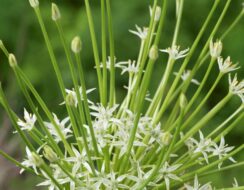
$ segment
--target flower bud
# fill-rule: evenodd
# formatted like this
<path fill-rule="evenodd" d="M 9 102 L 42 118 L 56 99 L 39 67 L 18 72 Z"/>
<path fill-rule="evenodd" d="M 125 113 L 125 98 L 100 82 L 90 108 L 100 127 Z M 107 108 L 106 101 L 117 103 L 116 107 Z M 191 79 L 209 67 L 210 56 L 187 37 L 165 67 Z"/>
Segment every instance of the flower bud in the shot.
<path fill-rule="evenodd" d="M 9 58 L 8 58 L 10 66 L 13 67 L 17 66 L 17 61 L 14 55 L 15 54 L 9 54 Z"/>
<path fill-rule="evenodd" d="M 217 41 L 213 43 L 212 39 L 210 42 L 210 53 L 211 57 L 216 58 L 220 56 L 222 51 L 223 46 L 221 41 L 217 40 Z"/>
<path fill-rule="evenodd" d="M 31 6 L 31 7 L 35 8 L 39 6 L 39 1 L 37 0 L 29 0 L 29 2 Z"/>
<path fill-rule="evenodd" d="M 161 134 L 161 140 L 163 145 L 168 146 L 170 144 L 172 137 L 172 135 L 168 132 L 164 132 L 166 133 Z"/>
<path fill-rule="evenodd" d="M 184 109 L 186 107 L 187 103 L 188 102 L 186 97 L 185 94 L 181 93 L 180 98 L 180 105 L 181 109 Z"/>
<path fill-rule="evenodd" d="M 158 47 L 155 45 L 153 45 L 150 50 L 149 53 L 149 58 L 153 60 L 156 60 L 158 57 Z"/>
<path fill-rule="evenodd" d="M 32 160 L 34 164 L 38 167 L 39 167 L 44 164 L 44 162 L 42 158 L 37 154 L 33 152 L 32 153 Z"/>
<path fill-rule="evenodd" d="M 58 159 L 57 155 L 52 149 L 52 148 L 47 145 L 42 149 L 44 149 L 43 154 L 46 159 L 51 162 L 56 162 Z"/>
<path fill-rule="evenodd" d="M 70 94 L 67 94 L 66 99 L 66 104 L 70 106 L 76 106 L 76 100 L 73 94 L 72 93 L 68 93 Z"/>
<path fill-rule="evenodd" d="M 157 6 L 156 9 L 155 13 L 155 17 L 154 19 L 157 23 L 160 19 L 161 13 L 161 7 Z"/>
<path fill-rule="evenodd" d="M 154 21 L 158 22 L 160 20 L 161 12 L 161 7 L 157 6 L 155 12 Z M 152 8 L 150 6 L 150 16 L 152 16 L 153 12 Z"/>
<path fill-rule="evenodd" d="M 52 3 L 52 9 L 51 7 L 52 15 L 52 20 L 56 21 L 60 19 L 61 17 L 61 16 L 58 6 L 54 3 Z"/>
<path fill-rule="evenodd" d="M 71 48 L 74 53 L 79 53 L 81 51 L 82 47 L 82 45 L 81 40 L 79 36 L 75 36 L 77 37 L 74 37 L 71 44 Z"/>

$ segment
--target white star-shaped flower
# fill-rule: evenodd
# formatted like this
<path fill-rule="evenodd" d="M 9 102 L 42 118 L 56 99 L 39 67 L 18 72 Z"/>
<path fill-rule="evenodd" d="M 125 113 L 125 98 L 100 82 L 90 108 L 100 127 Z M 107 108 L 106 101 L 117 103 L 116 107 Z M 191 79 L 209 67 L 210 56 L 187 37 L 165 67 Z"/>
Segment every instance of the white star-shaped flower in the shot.
<path fill-rule="evenodd" d="M 221 159 L 226 156 L 227 156 L 228 152 L 229 152 L 234 149 L 234 146 L 228 147 L 228 144 L 225 144 L 225 140 L 223 136 L 222 135 L 221 140 L 219 146 L 218 145 L 214 143 L 213 145 L 214 146 L 210 148 L 210 151 L 212 151 L 212 153 L 214 156 L 218 156 L 219 159 Z M 236 163 L 236 161 L 231 157 L 227 158 L 230 160 L 234 163 Z M 219 170 L 222 164 L 222 162 L 218 164 L 218 165 Z"/>
<path fill-rule="evenodd" d="M 236 73 L 233 79 L 231 79 L 231 75 L 229 73 L 229 89 L 232 94 L 238 95 L 241 99 L 243 102 L 244 98 L 244 80 L 243 80 L 239 82 L 237 79 L 237 75 Z"/>
<path fill-rule="evenodd" d="M 175 60 L 180 59 L 186 57 L 189 50 L 189 48 L 186 49 L 182 51 L 180 51 L 180 46 L 173 45 L 175 46 L 171 47 L 170 47 L 166 49 L 164 49 L 158 50 L 165 53 L 168 53 L 170 57 L 170 58 Z"/>
<path fill-rule="evenodd" d="M 191 186 L 187 184 L 184 184 L 185 189 L 188 190 L 212 190 L 212 188 L 210 184 L 211 183 L 204 184 L 206 185 L 201 186 L 201 184 L 199 184 L 197 175 L 195 175 L 194 182 L 194 186 Z"/>
<path fill-rule="evenodd" d="M 129 30 L 129 32 L 137 36 L 142 40 L 145 40 L 147 38 L 148 32 L 148 28 L 144 27 L 142 28 L 144 29 L 140 28 L 137 24 L 136 26 L 136 31 L 132 30 Z"/>
<path fill-rule="evenodd" d="M 183 72 L 181 76 L 181 78 L 183 81 L 187 80 L 191 73 L 191 70 L 187 70 Z M 195 79 L 191 79 L 191 82 L 196 85 L 200 85 L 200 82 L 199 81 Z M 174 75 L 178 76 L 176 75 L 180 74 L 178 72 L 174 72 Z"/>
<path fill-rule="evenodd" d="M 72 96 L 73 98 L 75 107 L 77 107 L 78 103 L 78 98 L 76 93 L 74 89 L 75 88 L 71 89 L 73 90 L 65 89 L 65 91 L 67 94 Z M 79 91 L 81 99 L 82 102 L 83 100 L 82 87 L 79 87 Z M 94 91 L 96 89 L 94 88 L 86 90 L 86 94 L 88 94 Z M 59 105 L 61 105 L 65 104 L 65 102 L 63 102 Z M 89 99 L 88 102 L 88 103 L 92 103 Z"/>
<path fill-rule="evenodd" d="M 33 128 L 37 119 L 35 114 L 32 114 L 28 113 L 26 109 L 24 107 L 24 120 L 26 121 L 24 121 L 20 119 L 18 119 L 17 123 L 21 128 L 21 130 L 24 130 L 31 131 Z"/>
<path fill-rule="evenodd" d="M 53 113 L 55 123 L 57 124 L 60 129 L 63 135 L 66 139 L 72 136 L 71 133 L 72 135 L 71 125 L 69 124 L 66 128 L 65 124 L 66 125 L 70 119 L 69 117 L 64 118 L 61 122 L 56 115 L 56 114 Z M 53 124 L 48 122 L 44 122 L 44 124 L 48 129 L 53 136 L 55 141 L 58 143 L 58 142 L 62 141 L 61 137 L 60 136 L 56 130 Z"/>
<path fill-rule="evenodd" d="M 225 73 L 227 73 L 238 69 L 241 67 L 236 67 L 239 65 L 237 64 L 232 64 L 232 63 L 229 56 L 224 60 L 222 57 L 218 57 L 218 64 L 220 72 Z"/>
<path fill-rule="evenodd" d="M 182 166 L 182 164 L 178 164 L 171 166 L 167 163 L 169 162 L 165 162 L 165 163 L 162 168 L 161 168 L 159 172 L 159 176 L 157 180 L 155 181 L 159 181 L 163 178 L 165 182 L 166 186 L 166 189 L 169 190 L 170 190 L 170 179 L 177 180 L 177 181 L 181 181 L 181 177 L 180 179 L 176 174 L 175 176 L 174 171 L 178 169 L 178 168 Z"/>

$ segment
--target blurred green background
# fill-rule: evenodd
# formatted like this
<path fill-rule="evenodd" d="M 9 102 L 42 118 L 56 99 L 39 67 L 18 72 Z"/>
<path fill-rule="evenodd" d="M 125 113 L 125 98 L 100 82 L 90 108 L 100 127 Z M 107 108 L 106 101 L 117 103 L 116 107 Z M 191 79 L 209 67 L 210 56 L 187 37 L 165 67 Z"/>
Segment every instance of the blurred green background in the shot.
<path fill-rule="evenodd" d="M 58 105 L 62 100 L 58 89 L 57 83 L 43 39 L 36 19 L 33 11 L 30 7 L 28 1 L 4 0 L 0 0 L 0 38 L 4 43 L 10 52 L 15 53 L 21 67 L 31 80 L 51 110 L 56 113 L 63 114 L 62 108 Z M 139 40 L 127 31 L 134 28 L 136 23 L 140 26 L 147 26 L 149 18 L 148 6 L 153 2 L 148 0 L 135 0 L 131 1 L 121 0 L 112 1 L 112 9 L 115 33 L 116 49 L 116 57 L 118 61 L 132 59 L 136 59 L 139 47 Z M 96 73 L 94 69 L 94 64 L 92 50 L 84 4 L 82 0 L 60 0 L 55 2 L 59 5 L 62 15 L 62 22 L 67 40 L 69 43 L 75 35 L 81 35 L 83 43 L 83 60 L 88 88 L 96 86 Z M 185 6 L 183 16 L 182 26 L 180 32 L 178 44 L 183 48 L 190 47 L 207 15 L 212 5 L 213 0 L 194 0 L 196 1 L 185 0 Z M 35 184 L 39 181 L 34 177 L 32 177 L 27 174 L 22 175 L 18 175 L 18 170 L 6 161 L 0 158 L 0 189 L 9 190 L 36 189 Z M 0 78 L 11 105 L 18 114 L 22 115 L 24 107 L 26 103 L 19 89 L 12 72 L 7 63 L 7 61 L 2 52 L 0 52 Z M 63 50 L 54 24 L 51 19 L 50 6 L 50 1 L 44 0 L 40 0 L 42 14 L 46 23 L 49 35 L 61 68 L 65 83 L 68 89 L 73 87 L 70 78 Z M 0 108 L 0 148 L 6 151 L 19 160 L 23 158 L 24 147 L 17 136 L 12 133 L 11 126 L 2 108 Z M 242 67 L 244 60 L 244 18 L 223 41 L 224 45 L 223 56 L 231 55 L 233 62 L 239 62 Z M 175 23 L 175 1 L 170 1 L 165 26 L 160 44 L 160 48 L 167 48 L 170 44 Z M 238 170 L 225 172 L 210 178 L 218 185 L 231 185 L 235 172 L 238 172 L 237 180 L 244 186 L 244 172 L 243 168 L 236 169 Z M 225 18 L 224 22 L 216 36 L 218 38 L 232 22 L 242 8 L 241 6 L 242 0 L 233 1 Z M 225 77 L 203 110 L 203 114 L 216 103 L 227 92 L 228 86 L 227 77 Z M 244 129 L 243 120 L 226 138 L 230 145 L 237 145 L 244 142 Z M 240 103 L 239 99 L 235 98 L 228 105 L 208 126 L 208 130 L 215 126 L 231 113 Z M 154 90 L 160 79 L 165 66 L 166 55 L 160 54 L 160 60 L 155 69 L 154 77 L 150 85 L 153 94 Z M 91 3 L 95 24 L 98 39 L 100 39 L 100 16 L 99 1 L 91 0 Z M 199 50 L 207 38 L 211 31 L 223 8 L 225 1 L 222 1 L 220 6 L 216 11 L 212 22 L 200 43 Z M 122 86 L 126 84 L 125 77 L 121 77 L 118 70 L 117 77 L 118 99 L 121 99 L 125 92 Z M 243 67 L 238 73 L 239 78 L 244 78 Z M 214 73 L 209 80 L 213 82 L 217 76 Z M 203 74 L 199 71 L 197 79 L 201 79 Z M 244 155 L 239 155 L 238 160 L 244 159 Z M 97 99 L 95 92 L 92 96 L 93 100 Z M 189 70 L 194 63 L 194 58 L 189 66 Z M 205 65 L 202 70 L 206 69 Z M 178 63 L 175 69 L 177 70 Z"/>

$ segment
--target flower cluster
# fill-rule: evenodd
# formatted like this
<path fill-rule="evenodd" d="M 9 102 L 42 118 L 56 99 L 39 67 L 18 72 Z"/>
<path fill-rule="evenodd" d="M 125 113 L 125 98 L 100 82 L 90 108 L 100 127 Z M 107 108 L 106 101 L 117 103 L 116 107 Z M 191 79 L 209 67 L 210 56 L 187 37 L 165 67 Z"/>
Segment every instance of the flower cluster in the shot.
<path fill-rule="evenodd" d="M 73 84 L 73 89 L 66 89 L 50 40 L 40 13 L 38 0 L 30 0 L 30 4 L 34 9 L 44 37 L 62 96 L 61 104 L 65 112 L 64 119 L 59 119 L 58 115 L 49 110 L 47 106 L 18 64 L 14 55 L 9 53 L 0 40 L 0 47 L 6 55 L 29 105 L 31 113 L 24 109 L 24 119 L 19 118 L 17 114 L 12 110 L 1 87 L 0 92 L 0 103 L 5 109 L 16 131 L 22 138 L 26 146 L 26 158 L 20 162 L 0 151 L 0 154 L 21 167 L 21 173 L 25 171 L 34 173 L 42 178 L 42 182 L 37 186 L 47 186 L 49 190 L 98 190 L 102 189 L 111 190 L 128 189 L 132 190 L 161 189 L 211 190 L 218 185 L 211 182 L 201 185 L 197 178 L 202 176 L 243 165 L 243 161 L 237 164 L 233 157 L 243 150 L 244 146 L 228 146 L 225 142 L 225 137 L 243 117 L 244 87 L 244 81 L 238 82 L 236 74 L 233 79 L 229 73 L 229 93 L 205 114 L 198 117 L 217 86 L 222 76 L 239 68 L 236 64 L 232 64 L 229 56 L 225 61 L 221 56 L 223 47 L 221 40 L 215 42 L 207 40 L 200 52 L 196 50 L 202 37 L 207 27 L 203 27 L 196 40 L 190 48 L 180 51 L 180 46 L 176 46 L 184 1 L 177 1 L 177 22 L 172 45 L 166 49 L 160 49 L 159 38 L 162 32 L 164 20 L 166 16 L 166 3 L 159 7 L 156 2 L 150 9 L 150 23 L 148 27 L 141 28 L 136 25 L 136 31 L 128 30 L 142 40 L 137 61 L 130 60 L 116 63 L 110 1 L 101 0 L 102 28 L 102 50 L 103 59 L 100 61 L 89 1 L 85 0 L 85 4 L 91 36 L 95 60 L 95 67 L 98 79 L 98 87 L 87 90 L 85 78 L 86 74 L 81 63 L 82 51 L 82 44 L 79 36 L 75 36 L 70 45 L 67 46 L 61 23 L 61 12 L 56 4 L 52 4 L 52 19 L 55 23 L 67 58 Z M 239 96 L 242 101 L 239 108 L 208 133 L 204 128 L 215 119 L 216 115 L 221 112 L 234 95 Z M 121 74 L 128 73 L 128 84 L 124 98 L 121 102 L 117 99 L 116 82 L 116 69 L 122 69 Z M 153 70 L 157 60 L 167 63 L 165 71 L 155 93 L 149 98 L 150 85 L 155 82 Z M 206 82 L 217 61 L 220 70 L 217 80 L 211 85 Z M 188 64 L 194 54 L 197 58 L 192 69 L 188 69 Z M 160 58 L 159 51 L 169 54 L 168 61 Z M 99 94 L 99 100 L 94 100 L 88 95 L 92 92 Z M 177 72 L 173 72 L 176 68 L 176 60 L 182 60 L 182 64 Z M 200 70 L 205 74 L 201 81 L 196 73 Z M 106 24 L 108 22 L 109 42 L 106 42 Z M 200 67 L 209 60 L 206 72 Z M 189 83 L 194 83 L 197 90 L 191 89 Z M 235 179 L 234 187 L 242 188 Z M 110 45 L 110 55 L 108 57 L 106 47 Z M 218 28 L 219 23 L 211 33 L 211 37 Z M 209 88 L 207 93 L 203 92 L 204 87 Z M 232 165 L 226 166 L 228 158 Z M 199 139 L 195 138 L 199 133 Z M 193 78 L 197 76 L 198 80 Z"/>

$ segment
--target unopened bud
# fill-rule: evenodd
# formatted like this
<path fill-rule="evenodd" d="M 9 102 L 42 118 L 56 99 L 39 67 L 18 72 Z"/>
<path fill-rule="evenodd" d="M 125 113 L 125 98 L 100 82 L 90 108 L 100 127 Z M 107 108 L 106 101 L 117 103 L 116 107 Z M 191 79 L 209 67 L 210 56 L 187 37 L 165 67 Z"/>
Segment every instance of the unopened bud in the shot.
<path fill-rule="evenodd" d="M 73 94 L 71 93 L 69 93 L 66 97 L 66 104 L 70 106 L 76 106 L 76 100 Z"/>
<path fill-rule="evenodd" d="M 172 137 L 172 135 L 168 132 L 166 132 L 161 135 L 161 140 L 163 145 L 168 146 L 170 144 Z"/>
<path fill-rule="evenodd" d="M 217 41 L 213 43 L 212 39 L 210 42 L 210 53 L 211 57 L 216 58 L 220 56 L 222 51 L 223 46 L 221 41 L 219 40 L 217 40 Z"/>
<path fill-rule="evenodd" d="M 33 152 L 32 153 L 32 160 L 34 164 L 38 167 L 39 167 L 44 164 L 44 162 L 42 158 L 37 154 Z"/>
<path fill-rule="evenodd" d="M 155 14 L 154 21 L 158 22 L 160 20 L 161 12 L 161 7 L 157 6 L 155 12 Z M 150 16 L 152 16 L 153 12 L 152 8 L 150 6 Z"/>
<path fill-rule="evenodd" d="M 158 57 L 158 47 L 155 45 L 153 45 L 150 50 L 149 53 L 149 58 L 153 60 L 156 60 Z"/>
<path fill-rule="evenodd" d="M 74 37 L 71 44 L 71 48 L 74 53 L 79 53 L 81 51 L 82 47 L 82 45 L 81 40 L 79 36 L 75 36 L 77 37 Z"/>
<path fill-rule="evenodd" d="M 182 109 L 185 108 L 188 102 L 186 96 L 182 93 L 180 96 L 180 106 Z"/>
<path fill-rule="evenodd" d="M 61 16 L 58 6 L 54 3 L 52 3 L 52 9 L 51 7 L 52 15 L 52 20 L 56 21 L 61 18 Z"/>
<path fill-rule="evenodd" d="M 15 54 L 9 54 L 9 58 L 8 58 L 10 66 L 12 67 L 16 67 L 17 65 L 17 61 L 14 55 Z"/>
<path fill-rule="evenodd" d="M 39 6 L 39 1 L 37 0 L 29 0 L 29 2 L 31 6 L 31 7 L 35 8 Z"/>
<path fill-rule="evenodd" d="M 47 145 L 42 149 L 44 149 L 43 154 L 46 159 L 51 162 L 56 162 L 58 159 L 57 155 L 52 149 L 52 148 Z"/>

